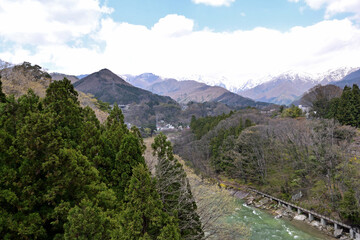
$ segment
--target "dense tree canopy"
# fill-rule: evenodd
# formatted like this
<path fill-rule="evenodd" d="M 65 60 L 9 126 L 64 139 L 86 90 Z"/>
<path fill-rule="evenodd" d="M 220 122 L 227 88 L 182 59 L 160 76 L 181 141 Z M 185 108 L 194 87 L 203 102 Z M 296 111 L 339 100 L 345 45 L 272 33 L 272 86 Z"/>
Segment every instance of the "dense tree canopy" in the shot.
<path fill-rule="evenodd" d="M 144 146 L 138 130 L 134 128 L 130 131 L 126 127 L 121 110 L 115 105 L 104 125 L 100 124 L 91 108 L 81 108 L 77 99 L 78 95 L 68 79 L 50 83 L 45 99 L 41 99 L 31 91 L 17 99 L 12 96 L 0 99 L 0 235 L 4 239 L 181 239 L 177 216 L 169 215 L 162 205 L 156 185 L 145 164 L 143 156 Z M 0 97 L 3 96 L 0 87 Z"/>
<path fill-rule="evenodd" d="M 325 118 L 325 117 L 329 116 L 331 105 L 330 103 L 333 98 L 337 98 L 341 96 L 342 92 L 341 88 L 331 84 L 329 85 L 324 85 L 326 86 L 318 85 L 312 88 L 306 93 L 304 94 L 300 100 L 300 103 L 305 106 L 311 108 L 315 117 Z"/>
<path fill-rule="evenodd" d="M 284 117 L 296 118 L 301 116 L 302 114 L 302 110 L 298 107 L 292 104 L 289 108 L 283 110 L 281 116 Z"/>
<path fill-rule="evenodd" d="M 322 86 L 318 86 L 311 90 L 307 94 L 303 96 L 302 101 L 311 107 L 314 116 L 318 118 L 326 118 L 335 119 L 344 125 L 348 125 L 359 128 L 360 126 L 360 91 L 358 86 L 355 83 L 352 88 L 346 85 L 343 90 L 338 87 L 332 85 Z"/>
<path fill-rule="evenodd" d="M 231 110 L 229 114 L 224 114 L 216 116 L 211 116 L 195 119 L 197 118 L 193 115 L 191 119 L 190 126 L 198 140 L 208 132 L 214 128 L 220 121 L 225 119 L 231 116 L 233 113 Z"/>
<path fill-rule="evenodd" d="M 350 125 L 359 128 L 360 126 L 360 92 L 359 88 L 355 83 L 352 88 L 345 86 L 345 87 L 342 94 L 340 98 L 336 101 L 335 100 L 331 103 L 335 105 L 331 108 L 335 110 L 334 111 L 333 115 L 341 124 L 346 125 Z"/>
<path fill-rule="evenodd" d="M 213 128 L 198 139 L 196 135 L 198 125 L 192 125 L 192 131 L 184 132 L 182 138 L 177 140 L 174 147 L 176 152 L 184 159 L 190 162 L 198 171 L 207 176 L 230 179 L 237 183 L 249 185 L 288 201 L 296 194 L 302 191 L 303 197 L 297 204 L 309 209 L 313 209 L 325 215 L 338 216 L 340 220 L 359 225 L 360 193 L 359 134 L 355 128 L 341 125 L 336 121 L 326 119 L 286 118 L 268 118 L 259 111 L 249 112 L 243 110 L 235 113 L 231 116 L 220 121 Z M 340 99 L 343 103 L 341 112 L 348 114 L 343 117 L 349 121 L 357 121 L 355 106 L 359 101 L 354 100 L 359 88 L 345 89 Z M 204 118 L 195 121 L 206 123 L 208 119 Z M 244 123 L 244 119 L 248 120 L 251 124 Z M 345 110 L 348 106 L 351 110 Z"/>

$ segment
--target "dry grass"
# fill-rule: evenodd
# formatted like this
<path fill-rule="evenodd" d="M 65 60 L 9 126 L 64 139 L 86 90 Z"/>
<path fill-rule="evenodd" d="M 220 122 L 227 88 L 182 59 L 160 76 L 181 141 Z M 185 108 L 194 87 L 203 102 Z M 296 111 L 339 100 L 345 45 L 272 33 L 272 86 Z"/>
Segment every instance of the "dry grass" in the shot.
<path fill-rule="evenodd" d="M 44 98 L 46 94 L 46 90 L 49 86 L 51 82 L 51 78 L 45 78 L 37 79 L 30 73 L 21 69 L 4 69 L 1 72 L 2 79 L 1 77 L 3 92 L 7 95 L 13 95 L 17 98 L 27 93 L 29 89 L 32 89 L 39 97 Z M 103 123 L 106 119 L 109 114 L 99 109 L 95 104 L 97 100 L 92 95 L 88 95 L 82 92 L 78 91 L 79 95 L 78 98 L 81 106 L 84 107 L 88 106 L 93 109 L 99 121 Z"/>

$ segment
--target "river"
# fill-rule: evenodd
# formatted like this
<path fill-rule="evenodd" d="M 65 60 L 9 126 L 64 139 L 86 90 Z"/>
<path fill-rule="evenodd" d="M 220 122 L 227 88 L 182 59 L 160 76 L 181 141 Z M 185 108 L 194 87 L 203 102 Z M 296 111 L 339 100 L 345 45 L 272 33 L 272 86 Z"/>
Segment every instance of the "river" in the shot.
<path fill-rule="evenodd" d="M 323 234 L 317 230 L 303 223 L 294 220 L 291 222 L 284 219 L 276 219 L 268 213 L 246 205 L 243 200 L 237 200 L 238 207 L 231 215 L 227 216 L 227 222 L 234 224 L 245 224 L 250 230 L 250 234 L 249 238 L 253 240 L 288 240 L 292 239 L 303 240 L 334 239 Z"/>

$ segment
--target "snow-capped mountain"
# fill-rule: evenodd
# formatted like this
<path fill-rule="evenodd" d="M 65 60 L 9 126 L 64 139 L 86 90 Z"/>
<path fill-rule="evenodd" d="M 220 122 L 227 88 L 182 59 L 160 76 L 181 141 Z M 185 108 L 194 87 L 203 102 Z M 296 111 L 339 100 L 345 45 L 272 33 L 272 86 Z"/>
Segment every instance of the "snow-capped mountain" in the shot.
<path fill-rule="evenodd" d="M 231 87 L 228 83 L 229 81 L 225 76 L 211 75 L 210 75 L 191 74 L 175 78 L 180 81 L 184 81 L 191 80 L 206 84 L 206 85 L 213 86 L 219 86 L 228 89 Z"/>
<path fill-rule="evenodd" d="M 360 67 L 359 69 L 350 73 L 343 78 L 339 81 L 334 82 L 330 82 L 330 84 L 333 84 L 342 88 L 346 87 L 344 86 L 348 86 L 350 87 L 354 85 L 352 84 L 358 84 L 356 85 L 360 86 Z"/>
<path fill-rule="evenodd" d="M 4 61 L 0 59 L 0 70 L 6 68 L 14 66 L 14 65 L 8 62 Z"/>
<path fill-rule="evenodd" d="M 343 78 L 351 73 L 356 71 L 360 69 L 360 68 L 342 67 L 344 68 L 334 69 L 333 69 L 321 74 L 318 74 L 317 78 L 319 81 L 319 83 L 323 85 L 328 84 L 332 82 L 336 82 L 342 80 Z"/>
<path fill-rule="evenodd" d="M 245 97 L 260 101 L 286 105 L 289 104 L 301 96 L 306 91 L 318 84 L 326 85 L 327 84 L 342 80 L 346 76 L 360 68 L 353 68 L 345 67 L 343 68 L 333 69 L 323 73 L 315 74 L 293 71 L 289 71 L 276 75 L 268 75 L 263 77 L 253 78 L 246 81 L 242 79 L 230 79 L 224 76 L 192 74 L 175 78 L 180 81 L 187 81 L 191 80 L 211 86 L 219 86 Z M 150 86 L 170 79 L 150 73 L 145 73 L 137 76 L 127 75 L 121 75 L 125 80 L 135 86 L 151 91 Z"/>
<path fill-rule="evenodd" d="M 119 76 L 129 83 L 135 86 L 143 89 L 147 89 L 150 85 L 155 83 L 158 82 L 164 81 L 164 79 L 159 76 L 152 73 L 144 73 L 136 76 L 128 74 L 124 74 L 120 75 Z"/>
<path fill-rule="evenodd" d="M 316 85 L 319 84 L 325 85 L 326 84 L 331 83 L 342 80 L 346 76 L 351 73 L 357 70 L 359 68 L 338 68 L 340 69 L 330 70 L 324 73 L 316 74 L 300 73 L 292 71 L 286 72 L 274 77 L 270 77 L 270 79 L 265 79 L 263 83 L 256 86 L 250 89 L 245 90 L 238 88 L 235 92 L 239 94 L 253 99 L 259 101 L 269 102 L 279 104 L 289 104 L 301 96 L 305 92 Z"/>

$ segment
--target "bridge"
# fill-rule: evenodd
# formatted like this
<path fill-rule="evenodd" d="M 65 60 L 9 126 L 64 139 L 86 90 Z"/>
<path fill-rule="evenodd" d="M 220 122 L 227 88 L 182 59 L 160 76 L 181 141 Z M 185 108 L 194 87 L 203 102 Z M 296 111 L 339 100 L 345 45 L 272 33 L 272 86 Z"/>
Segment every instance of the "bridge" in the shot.
<path fill-rule="evenodd" d="M 348 231 L 351 238 L 354 239 L 359 240 L 360 238 L 360 233 L 358 233 L 350 226 L 346 224 L 342 223 L 338 221 L 325 216 L 312 211 L 307 209 L 305 209 L 294 204 L 290 203 L 257 190 L 253 188 L 248 187 L 249 190 L 263 196 L 268 198 L 271 200 L 277 201 L 278 203 L 283 205 L 287 207 L 291 210 L 293 209 L 297 210 L 298 214 L 306 213 L 308 216 L 309 221 L 313 221 L 315 217 L 316 218 L 319 219 L 322 225 L 322 226 L 326 226 L 328 224 L 332 224 L 334 225 L 334 229 L 336 230 L 340 228 L 344 229 Z"/>

